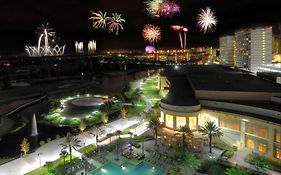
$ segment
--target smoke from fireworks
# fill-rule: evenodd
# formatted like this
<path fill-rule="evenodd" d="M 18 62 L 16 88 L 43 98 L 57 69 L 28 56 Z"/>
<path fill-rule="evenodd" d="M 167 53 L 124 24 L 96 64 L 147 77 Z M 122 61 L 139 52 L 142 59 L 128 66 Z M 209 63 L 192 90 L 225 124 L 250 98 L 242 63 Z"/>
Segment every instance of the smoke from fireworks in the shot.
<path fill-rule="evenodd" d="M 142 32 L 142 35 L 144 39 L 152 44 L 153 44 L 159 40 L 161 39 L 161 31 L 159 27 L 158 26 L 150 25 L 152 24 L 149 24 L 145 25 L 145 26 Z"/>
<path fill-rule="evenodd" d="M 92 15 L 93 16 L 89 18 L 92 20 L 93 20 L 93 28 L 101 28 L 103 29 L 107 27 L 107 23 L 109 19 L 109 17 L 107 17 L 107 12 L 103 13 L 104 12 L 99 11 L 99 13 L 93 12 L 91 10 Z"/>
<path fill-rule="evenodd" d="M 209 8 L 211 7 L 207 7 L 204 11 L 204 9 L 200 9 L 200 10 L 197 17 L 198 21 L 197 24 L 199 27 L 200 31 L 203 31 L 204 33 L 214 30 L 212 29 L 216 26 L 217 22 L 217 18 L 216 20 L 215 12 L 214 11 Z"/>
<path fill-rule="evenodd" d="M 108 27 L 110 32 L 114 32 L 115 30 L 115 34 L 118 35 L 119 30 L 123 30 L 123 28 L 122 23 L 126 21 L 125 20 L 121 18 L 121 14 L 114 13 L 113 12 L 112 17 L 109 18 Z"/>
<path fill-rule="evenodd" d="M 171 17 L 175 14 L 180 12 L 180 7 L 178 3 L 174 0 L 146 0 L 145 3 L 145 5 L 148 7 L 146 8 L 149 14 L 154 17 L 160 17 L 164 16 Z"/>

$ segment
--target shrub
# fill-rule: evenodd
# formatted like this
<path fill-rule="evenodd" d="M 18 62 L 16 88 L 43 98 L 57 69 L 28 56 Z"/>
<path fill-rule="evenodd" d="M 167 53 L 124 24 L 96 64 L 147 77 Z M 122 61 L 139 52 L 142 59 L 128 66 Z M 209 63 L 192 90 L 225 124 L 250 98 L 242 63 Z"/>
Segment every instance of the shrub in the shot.
<path fill-rule="evenodd" d="M 39 145 L 40 143 L 40 146 L 43 146 L 45 143 L 45 141 L 40 141 Z"/>
<path fill-rule="evenodd" d="M 259 168 L 263 170 L 271 169 L 272 168 L 271 164 L 265 157 L 260 155 L 256 153 L 251 153 L 253 154 L 250 154 L 245 157 L 245 161 L 253 165 L 258 169 Z"/>
<path fill-rule="evenodd" d="M 235 152 L 235 151 L 232 147 L 231 149 L 227 149 L 223 154 L 223 156 L 227 157 L 228 158 L 234 157 L 233 156 Z"/>
<path fill-rule="evenodd" d="M 47 143 L 50 143 L 51 142 L 51 138 L 47 138 Z"/>
<path fill-rule="evenodd" d="M 60 135 L 58 134 L 56 134 L 56 139 L 59 139 L 60 137 Z"/>

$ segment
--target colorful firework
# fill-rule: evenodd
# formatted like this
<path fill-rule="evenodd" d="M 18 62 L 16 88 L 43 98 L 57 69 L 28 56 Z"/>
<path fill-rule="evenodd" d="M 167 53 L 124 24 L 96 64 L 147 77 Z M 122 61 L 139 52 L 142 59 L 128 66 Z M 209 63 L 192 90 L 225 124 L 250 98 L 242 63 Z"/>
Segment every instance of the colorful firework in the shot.
<path fill-rule="evenodd" d="M 176 1 L 166 0 L 162 3 L 162 12 L 165 16 L 169 16 L 170 17 L 174 15 L 175 14 L 180 12 L 180 8 L 179 4 Z"/>
<path fill-rule="evenodd" d="M 112 17 L 109 18 L 108 23 L 108 27 L 110 32 L 114 32 L 115 30 L 115 34 L 118 35 L 119 30 L 123 30 L 124 29 L 122 25 L 123 22 L 124 24 L 125 20 L 121 18 L 121 14 L 114 13 L 113 12 Z"/>
<path fill-rule="evenodd" d="M 159 27 L 158 26 L 150 25 L 152 24 L 149 24 L 145 25 L 145 26 L 142 32 L 142 35 L 144 39 L 152 44 L 153 44 L 161 39 L 161 31 Z"/>
<path fill-rule="evenodd" d="M 188 30 L 188 28 L 184 26 L 177 25 L 174 25 L 170 26 L 173 30 L 178 32 L 180 43 L 181 49 L 184 49 L 185 51 L 186 47 L 186 34 Z M 182 32 L 184 36 L 184 40 L 183 42 L 182 34 Z"/>
<path fill-rule="evenodd" d="M 218 20 L 216 18 L 215 13 L 214 11 L 209 8 L 211 7 L 207 7 L 204 11 L 204 9 L 200 9 L 200 10 L 197 17 L 198 21 L 197 24 L 199 27 L 200 31 L 203 31 L 205 33 L 213 30 L 213 29 L 216 25 Z"/>
<path fill-rule="evenodd" d="M 107 27 L 107 23 L 110 18 L 108 17 L 107 16 L 107 12 L 103 13 L 104 12 L 99 11 L 99 13 L 93 12 L 91 10 L 92 15 L 93 16 L 89 18 L 92 20 L 93 20 L 93 28 L 101 28 L 103 29 Z"/>
<path fill-rule="evenodd" d="M 175 14 L 180 12 L 180 7 L 178 3 L 174 0 L 146 0 L 145 3 L 145 5 L 148 7 L 146 8 L 149 14 L 154 17 L 160 17 L 164 16 L 171 17 Z"/>

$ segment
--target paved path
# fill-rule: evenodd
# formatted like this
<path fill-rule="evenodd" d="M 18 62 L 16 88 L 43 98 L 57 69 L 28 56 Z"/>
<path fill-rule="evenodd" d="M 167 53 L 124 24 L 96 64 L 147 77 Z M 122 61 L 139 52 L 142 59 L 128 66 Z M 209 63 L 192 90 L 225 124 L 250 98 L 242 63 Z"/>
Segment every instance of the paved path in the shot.
<path fill-rule="evenodd" d="M 64 138 L 53 140 L 53 141 L 44 145 L 39 148 L 33 153 L 29 154 L 28 158 L 19 158 L 7 163 L 0 166 L 0 175 L 22 175 L 27 173 L 44 165 L 48 161 L 53 161 L 59 158 L 59 154 L 61 150 L 61 146 L 58 145 L 63 142 Z M 118 130 L 122 130 L 131 126 L 143 119 L 139 116 L 136 116 L 129 119 L 119 119 L 107 124 L 100 127 L 103 132 L 101 132 L 105 135 L 108 133 L 117 131 Z M 88 132 L 83 133 L 77 136 L 79 140 L 81 140 L 83 147 L 92 144 L 96 145 L 95 138 Z M 138 135 L 148 130 L 145 123 L 138 127 L 133 133 Z M 146 97 L 142 96 L 147 104 L 146 111 L 150 110 L 151 106 L 151 102 Z M 80 158 L 81 154 L 80 153 L 74 150 L 72 154 Z M 108 139 L 98 144 L 102 145 L 110 143 Z M 141 80 L 135 83 L 135 87 L 139 87 Z M 111 139 L 114 140 L 115 138 Z"/>

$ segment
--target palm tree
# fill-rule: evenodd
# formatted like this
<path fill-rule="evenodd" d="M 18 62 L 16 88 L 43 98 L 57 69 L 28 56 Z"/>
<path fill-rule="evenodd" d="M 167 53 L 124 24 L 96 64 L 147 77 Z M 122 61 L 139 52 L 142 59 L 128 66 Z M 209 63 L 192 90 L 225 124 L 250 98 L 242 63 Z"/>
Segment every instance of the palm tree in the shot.
<path fill-rule="evenodd" d="M 69 149 L 70 161 L 71 163 L 72 161 L 72 149 L 76 150 L 77 147 L 81 147 L 80 142 L 82 142 L 69 133 L 68 132 L 63 143 L 62 143 L 59 145 L 63 147 L 63 151 L 64 150 L 68 148 Z"/>
<path fill-rule="evenodd" d="M 130 151 L 134 150 L 132 148 L 132 137 L 133 133 L 131 132 L 129 132 L 130 138 Z"/>
<path fill-rule="evenodd" d="M 199 132 L 201 132 L 203 136 L 204 135 L 208 135 L 209 137 L 209 152 L 212 153 L 212 137 L 217 136 L 219 137 L 223 135 L 223 134 L 220 128 L 216 126 L 216 124 L 215 123 L 211 121 L 207 121 L 206 125 L 204 127 L 200 126 Z"/>
<path fill-rule="evenodd" d="M 64 150 L 61 150 L 60 155 L 59 153 L 60 157 L 62 157 L 64 161 L 64 166 L 65 164 L 65 160 L 68 154 L 68 152 Z"/>
<path fill-rule="evenodd" d="M 181 164 L 185 167 L 186 175 L 187 175 L 188 169 L 189 167 L 192 171 L 195 170 L 199 167 L 200 164 L 200 161 L 196 155 L 191 153 L 186 153 L 188 154 L 184 154 Z"/>
<path fill-rule="evenodd" d="M 158 129 L 160 129 L 164 126 L 163 125 L 159 120 L 158 117 L 153 117 L 155 116 L 151 117 L 148 123 L 148 128 L 150 128 L 154 130 L 155 136 L 155 145 L 159 145 L 157 144 L 158 138 Z"/>
<path fill-rule="evenodd" d="M 119 160 L 119 146 L 120 136 L 122 132 L 123 131 L 117 130 L 116 133 L 116 135 L 118 135 L 117 143 L 116 148 L 117 148 L 116 151 L 117 149 L 116 154 L 116 160 Z"/>
<path fill-rule="evenodd" d="M 110 141 L 110 146 L 112 141 L 112 136 L 115 136 L 111 133 L 109 133 L 108 132 L 107 137 L 109 137 Z"/>
<path fill-rule="evenodd" d="M 181 132 L 182 134 L 182 150 L 184 153 L 185 148 L 185 144 L 186 136 L 191 137 L 193 137 L 193 134 L 188 125 L 183 125 L 185 126 L 180 126 L 178 130 L 178 132 Z"/>
<path fill-rule="evenodd" d="M 247 173 L 244 169 L 234 168 L 227 168 L 225 172 L 226 175 L 247 175 Z"/>

